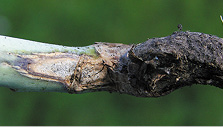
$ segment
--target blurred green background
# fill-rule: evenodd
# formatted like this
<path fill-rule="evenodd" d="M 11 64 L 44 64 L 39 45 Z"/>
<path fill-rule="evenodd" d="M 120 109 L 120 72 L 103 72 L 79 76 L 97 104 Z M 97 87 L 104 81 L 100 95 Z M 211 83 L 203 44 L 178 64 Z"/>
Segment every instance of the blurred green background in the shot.
<path fill-rule="evenodd" d="M 42 42 L 72 46 L 85 46 L 90 45 L 97 41 L 108 42 L 117 42 L 129 44 L 144 42 L 148 38 L 168 36 L 177 30 L 177 25 L 181 22 L 184 31 L 188 30 L 198 32 L 202 32 L 223 37 L 223 26 L 218 15 L 223 15 L 223 0 L 217 0 L 144 0 L 40 0 L 36 1 L 32 0 L 0 0 L 0 34 L 15 37 Z M 0 88 L 0 125 L 99 125 L 223 125 L 223 90 L 210 86 L 195 85 L 180 89 L 166 96 L 158 98 L 138 98 L 133 96 L 115 93 L 99 92 L 74 95 L 63 93 L 15 93 L 6 88 Z"/>

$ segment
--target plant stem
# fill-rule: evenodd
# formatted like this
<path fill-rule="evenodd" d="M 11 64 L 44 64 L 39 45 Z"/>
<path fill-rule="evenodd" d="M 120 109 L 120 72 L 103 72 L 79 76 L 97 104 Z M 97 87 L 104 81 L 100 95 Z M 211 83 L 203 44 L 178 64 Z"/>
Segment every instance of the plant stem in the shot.
<path fill-rule="evenodd" d="M 99 43 L 92 45 L 84 47 L 70 47 L 43 43 L 9 37 L 4 36 L 0 36 L 0 86 L 7 87 L 15 91 L 20 92 L 60 92 L 79 93 L 91 91 L 97 91 L 107 89 L 107 85 L 110 81 L 107 74 L 107 66 L 113 66 L 114 62 L 117 62 L 118 59 L 122 54 L 119 52 L 124 53 L 131 46 L 120 44 L 114 44 Z M 119 46 L 122 49 L 117 52 L 108 52 L 114 49 L 120 49 L 115 46 Z M 109 50 L 109 46 L 115 47 Z M 123 46 L 127 47 L 123 51 Z"/>
<path fill-rule="evenodd" d="M 46 92 L 68 92 L 62 83 L 55 80 L 51 80 L 40 76 L 36 77 L 30 74 L 31 72 L 31 68 L 24 69 L 24 65 L 29 65 L 28 60 L 30 56 L 34 58 L 30 58 L 30 62 L 34 60 L 38 59 L 37 56 L 42 57 L 48 55 L 55 55 L 59 53 L 64 54 L 78 54 L 76 55 L 84 54 L 94 56 L 96 56 L 94 47 L 90 46 L 82 47 L 70 47 L 43 43 L 26 40 L 3 36 L 0 36 L 0 85 L 6 87 L 10 88 L 19 92 L 37 91 Z M 63 61 L 55 61 L 55 63 L 48 63 L 48 66 L 45 62 L 44 66 L 51 67 L 56 73 L 55 69 L 65 69 L 59 65 L 52 67 L 60 62 L 62 66 Z M 44 59 L 37 61 L 43 64 L 42 62 L 48 60 L 43 58 Z M 40 67 L 38 71 L 43 71 Z M 78 58 L 74 59 L 74 60 L 78 61 Z M 46 72 L 51 74 L 52 72 Z M 43 69 L 47 69 L 46 67 Z M 59 60 L 58 58 L 55 59 Z M 63 70 L 66 71 L 68 70 Z"/>
<path fill-rule="evenodd" d="M 0 36 L 0 86 L 8 87 L 15 91 L 24 92 L 32 91 L 41 92 L 57 92 L 80 93 L 100 91 L 118 92 L 140 97 L 158 97 L 166 95 L 182 87 L 196 84 L 213 85 L 223 89 L 223 41 L 221 38 L 207 34 L 195 32 L 186 32 L 178 31 L 169 36 L 165 37 L 149 39 L 146 42 L 135 45 L 128 45 L 116 43 L 105 43 L 97 42 L 92 45 L 84 47 L 69 47 L 42 43 L 2 36 Z"/>

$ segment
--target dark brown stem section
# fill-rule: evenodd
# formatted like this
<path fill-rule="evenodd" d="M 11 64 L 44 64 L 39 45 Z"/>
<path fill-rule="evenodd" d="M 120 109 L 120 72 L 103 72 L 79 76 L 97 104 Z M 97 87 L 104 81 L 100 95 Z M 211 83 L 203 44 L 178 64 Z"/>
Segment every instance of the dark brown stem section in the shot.
<path fill-rule="evenodd" d="M 150 39 L 143 43 L 135 45 L 131 45 L 125 46 L 127 52 L 122 52 L 117 62 L 113 62 L 114 66 L 106 65 L 108 77 L 110 78 L 110 82 L 104 90 L 128 94 L 140 97 L 158 97 L 166 95 L 181 87 L 188 86 L 194 84 L 213 85 L 220 88 L 223 88 L 223 45 L 223 41 L 221 38 L 211 35 L 202 33 L 194 32 L 175 32 L 171 35 L 166 37 Z M 117 51 L 113 52 L 119 52 L 117 47 Z"/>

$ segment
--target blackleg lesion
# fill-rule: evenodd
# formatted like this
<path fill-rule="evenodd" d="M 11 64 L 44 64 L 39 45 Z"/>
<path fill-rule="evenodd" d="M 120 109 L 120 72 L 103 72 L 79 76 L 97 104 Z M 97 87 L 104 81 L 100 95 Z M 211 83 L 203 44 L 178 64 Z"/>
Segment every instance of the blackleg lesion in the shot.
<path fill-rule="evenodd" d="M 108 84 L 110 83 L 110 79 L 108 78 L 107 69 L 103 63 L 103 62 L 102 58 L 98 58 L 96 59 L 86 55 L 81 55 L 78 61 L 74 71 L 72 75 L 71 75 L 69 79 L 70 79 L 69 83 L 67 85 L 67 89 L 69 93 L 80 93 L 88 91 L 93 91 L 91 92 L 98 91 L 109 89 L 107 85 Z"/>

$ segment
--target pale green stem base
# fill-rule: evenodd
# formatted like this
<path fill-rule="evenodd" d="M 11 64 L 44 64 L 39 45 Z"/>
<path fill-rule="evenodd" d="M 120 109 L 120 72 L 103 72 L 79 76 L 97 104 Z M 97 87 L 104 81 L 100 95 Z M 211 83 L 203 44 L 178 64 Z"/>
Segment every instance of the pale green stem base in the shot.
<path fill-rule="evenodd" d="M 94 56 L 95 54 L 95 50 L 93 46 L 79 47 L 70 47 L 43 43 L 26 40 L 3 36 L 0 36 L 0 86 L 7 87 L 15 90 L 19 92 L 35 92 L 39 91 L 44 92 L 66 92 L 66 90 L 62 83 L 54 81 L 51 81 L 36 79 L 24 76 L 15 69 L 16 68 L 15 64 L 19 59 L 18 55 L 26 55 L 40 53 L 52 53 L 57 52 L 64 53 L 85 54 Z"/>

